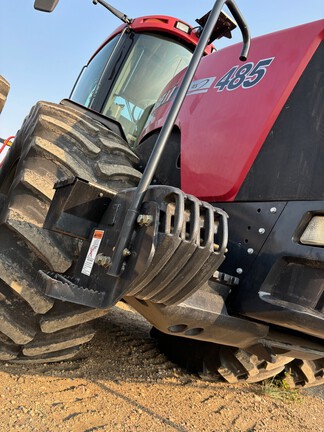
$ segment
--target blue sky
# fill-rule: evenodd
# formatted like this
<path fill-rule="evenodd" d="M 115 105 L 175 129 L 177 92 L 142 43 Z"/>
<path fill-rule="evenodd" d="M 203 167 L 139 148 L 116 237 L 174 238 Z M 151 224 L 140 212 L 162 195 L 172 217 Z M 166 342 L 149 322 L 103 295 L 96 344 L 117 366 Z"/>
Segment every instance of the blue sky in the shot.
<path fill-rule="evenodd" d="M 0 118 L 0 137 L 4 138 L 15 133 L 32 106 L 38 100 L 59 101 L 68 95 L 82 67 L 100 44 L 120 22 L 100 5 L 94 6 L 91 0 L 61 0 L 52 15 L 36 11 L 33 7 L 34 0 L 0 0 L 1 31 L 0 48 L 0 73 L 11 83 L 11 89 L 7 103 Z M 308 4 L 303 0 L 258 0 L 236 0 L 249 25 L 252 35 L 256 36 L 300 24 L 324 18 L 324 0 L 314 0 Z M 173 15 L 194 25 L 194 20 L 212 8 L 213 0 L 202 0 L 195 2 L 168 0 L 155 1 L 151 0 L 128 1 L 124 0 L 110 0 L 113 5 L 131 17 L 155 14 Z M 236 34 L 231 43 L 239 40 Z"/>

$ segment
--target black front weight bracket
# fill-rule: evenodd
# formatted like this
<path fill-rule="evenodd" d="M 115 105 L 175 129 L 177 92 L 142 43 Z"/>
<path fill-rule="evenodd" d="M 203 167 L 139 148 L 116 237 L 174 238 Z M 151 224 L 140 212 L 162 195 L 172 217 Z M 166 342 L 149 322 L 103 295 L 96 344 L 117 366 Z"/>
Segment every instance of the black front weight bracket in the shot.
<path fill-rule="evenodd" d="M 98 209 L 88 206 L 88 214 L 92 215 L 92 220 L 86 222 L 87 230 L 92 226 L 92 232 L 88 240 L 84 241 L 81 253 L 73 277 L 40 271 L 40 283 L 47 296 L 95 308 L 109 308 L 126 295 L 168 305 L 178 304 L 198 290 L 213 274 L 224 260 L 227 243 L 227 214 L 223 211 L 184 193 L 179 189 L 167 186 L 152 186 L 146 192 L 132 236 L 129 248 L 123 251 L 124 260 L 120 277 L 108 275 L 116 242 L 136 189 L 128 189 L 113 196 L 92 184 L 82 183 L 82 191 L 92 198 Z M 73 236 L 84 238 L 85 233 L 80 228 L 80 224 L 76 224 L 75 233 L 71 221 L 78 221 L 78 210 L 84 206 L 78 206 L 76 197 L 80 190 L 79 180 L 67 185 L 68 191 L 63 187 L 58 188 L 46 222 L 46 227 Z M 63 201 L 65 205 L 59 212 L 54 204 Z M 83 211 L 80 220 L 87 220 L 87 213 Z M 73 208 L 72 212 L 67 195 L 72 197 Z M 107 198 L 100 201 L 93 198 L 98 196 Z M 68 220 L 66 233 L 64 229 L 64 220 Z M 76 188 L 77 194 L 72 191 Z"/>

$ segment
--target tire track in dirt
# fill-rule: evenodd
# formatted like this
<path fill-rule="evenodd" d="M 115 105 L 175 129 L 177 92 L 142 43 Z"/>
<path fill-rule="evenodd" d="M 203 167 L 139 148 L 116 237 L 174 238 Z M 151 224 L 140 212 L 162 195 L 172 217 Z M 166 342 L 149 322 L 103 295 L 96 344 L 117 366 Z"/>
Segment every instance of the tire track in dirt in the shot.
<path fill-rule="evenodd" d="M 97 334 L 76 360 L 53 364 L 25 365 L 1 364 L 0 369 L 0 432 L 18 431 L 37 432 L 59 431 L 72 432 L 119 431 L 182 431 L 229 431 L 282 432 L 303 430 L 313 432 L 324 431 L 322 424 L 323 400 L 305 395 L 300 402 L 285 402 L 262 395 L 259 385 L 229 385 L 219 382 L 208 383 L 184 372 L 170 362 L 157 350 L 154 342 L 149 336 L 150 325 L 135 313 L 115 308 L 104 318 L 97 322 Z"/>

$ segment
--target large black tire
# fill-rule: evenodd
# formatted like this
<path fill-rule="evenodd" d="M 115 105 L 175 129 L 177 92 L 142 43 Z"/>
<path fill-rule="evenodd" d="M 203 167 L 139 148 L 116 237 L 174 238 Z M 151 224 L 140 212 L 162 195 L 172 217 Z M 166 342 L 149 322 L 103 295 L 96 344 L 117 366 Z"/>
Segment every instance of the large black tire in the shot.
<path fill-rule="evenodd" d="M 189 372 L 197 374 L 203 379 L 218 381 L 222 380 L 231 383 L 238 383 L 242 382 L 253 383 L 260 382 L 264 380 L 280 374 L 287 374 L 286 378 L 291 388 L 313 387 L 324 383 L 324 359 L 314 360 L 300 360 L 281 355 L 273 356 L 272 362 L 270 362 L 260 359 L 255 355 L 241 349 L 164 334 L 155 328 L 151 328 L 151 336 L 156 339 L 159 348 L 170 360 L 184 368 Z"/>
<path fill-rule="evenodd" d="M 78 176 L 116 190 L 136 186 L 141 174 L 135 168 L 138 159 L 122 139 L 99 123 L 73 109 L 51 103 L 39 102 L 31 111 L 16 137 L 14 145 L 0 175 L 0 191 L 3 197 L 0 218 L 0 360 L 26 362 L 45 362 L 62 360 L 73 357 L 78 351 L 81 345 L 90 340 L 95 334 L 88 322 L 107 313 L 107 311 L 56 301 L 45 296 L 38 288 L 36 280 L 39 269 L 63 273 L 68 270 L 80 252 L 80 241 L 44 230 L 43 223 L 54 194 L 53 186 L 55 182 L 73 176 Z"/>
<path fill-rule="evenodd" d="M 8 93 L 9 93 L 10 87 L 9 83 L 5 79 L 5 78 L 0 75 L 0 113 L 1 113 L 6 101 Z"/>

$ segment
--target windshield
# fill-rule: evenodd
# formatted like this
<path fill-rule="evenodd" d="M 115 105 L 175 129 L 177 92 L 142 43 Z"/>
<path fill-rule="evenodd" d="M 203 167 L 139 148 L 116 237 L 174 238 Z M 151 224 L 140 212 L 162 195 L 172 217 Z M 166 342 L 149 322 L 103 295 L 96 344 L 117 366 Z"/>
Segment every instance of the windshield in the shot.
<path fill-rule="evenodd" d="M 129 144 L 133 146 L 139 136 L 152 109 L 163 89 L 174 76 L 188 65 L 192 56 L 190 49 L 171 39 L 158 35 L 129 32 L 122 35 L 118 35 L 106 44 L 83 70 L 73 90 L 70 99 L 102 114 L 119 123 Z"/>
<path fill-rule="evenodd" d="M 157 36 L 145 34 L 141 34 L 136 40 L 111 90 L 102 110 L 103 114 L 118 121 L 121 125 L 128 141 L 131 145 L 135 143 L 151 111 L 161 92 L 168 82 L 180 71 L 187 66 L 193 53 L 189 49 L 171 40 Z"/>
<path fill-rule="evenodd" d="M 119 38 L 119 35 L 117 35 L 103 47 L 95 57 L 91 61 L 88 65 L 84 67 L 74 88 L 70 97 L 74 101 L 87 107 L 92 107 L 98 87 L 98 83 L 105 69 L 107 63 Z"/>

